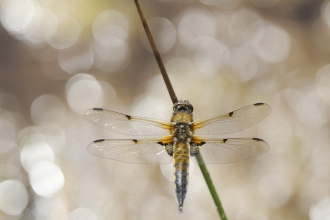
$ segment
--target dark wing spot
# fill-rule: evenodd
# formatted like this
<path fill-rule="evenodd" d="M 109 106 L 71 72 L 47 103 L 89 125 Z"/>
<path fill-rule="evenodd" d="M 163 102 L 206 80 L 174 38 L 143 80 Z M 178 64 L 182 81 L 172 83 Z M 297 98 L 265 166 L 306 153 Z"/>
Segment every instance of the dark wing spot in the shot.
<path fill-rule="evenodd" d="M 226 143 L 228 139 L 223 139 L 223 142 Z"/>
<path fill-rule="evenodd" d="M 131 116 L 127 115 L 125 115 L 129 121 L 131 118 Z"/>
<path fill-rule="evenodd" d="M 162 142 L 157 142 L 158 144 L 163 146 L 166 145 Z"/>
<path fill-rule="evenodd" d="M 202 142 L 198 145 L 201 146 L 202 146 L 206 143 L 204 142 Z"/>
<path fill-rule="evenodd" d="M 264 141 L 261 139 L 257 138 L 253 138 L 253 140 L 260 141 Z"/>
<path fill-rule="evenodd" d="M 229 115 L 231 118 L 234 112 L 230 112 Z"/>
<path fill-rule="evenodd" d="M 105 141 L 103 140 L 105 139 L 98 139 L 100 140 L 95 140 L 94 143 L 101 142 Z"/>
<path fill-rule="evenodd" d="M 93 108 L 93 110 L 98 111 L 103 111 L 103 108 Z"/>
<path fill-rule="evenodd" d="M 133 142 L 137 143 L 138 141 L 139 140 L 133 139 Z"/>
<path fill-rule="evenodd" d="M 264 103 L 255 103 L 254 106 L 264 105 Z"/>

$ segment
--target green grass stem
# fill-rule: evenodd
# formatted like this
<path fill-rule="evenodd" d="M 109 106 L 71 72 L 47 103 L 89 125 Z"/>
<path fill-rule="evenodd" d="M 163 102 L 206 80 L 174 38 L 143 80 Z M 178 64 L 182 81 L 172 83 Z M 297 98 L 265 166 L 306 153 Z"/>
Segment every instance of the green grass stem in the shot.
<path fill-rule="evenodd" d="M 205 180 L 210 192 L 217 209 L 218 213 L 222 220 L 227 220 L 227 217 L 223 208 L 221 202 L 214 186 L 210 175 L 204 162 L 203 158 L 201 154 L 197 154 L 196 157 L 197 162 Z"/>

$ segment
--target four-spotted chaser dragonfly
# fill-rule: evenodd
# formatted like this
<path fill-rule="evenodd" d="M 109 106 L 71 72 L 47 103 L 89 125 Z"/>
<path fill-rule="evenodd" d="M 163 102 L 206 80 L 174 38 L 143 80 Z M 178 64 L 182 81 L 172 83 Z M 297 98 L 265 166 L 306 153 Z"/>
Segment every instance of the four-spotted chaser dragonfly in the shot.
<path fill-rule="evenodd" d="M 89 109 L 85 114 L 85 118 L 92 123 L 103 128 L 122 134 L 131 135 L 151 135 L 158 136 L 158 138 L 148 139 L 100 139 L 95 141 L 88 145 L 87 151 L 94 155 L 105 158 L 130 163 L 142 163 L 165 164 L 173 161 L 174 169 L 174 184 L 180 212 L 182 212 L 184 199 L 187 193 L 189 157 L 194 157 L 200 153 L 205 163 L 226 163 L 235 162 L 254 157 L 269 151 L 269 145 L 264 141 L 258 138 L 229 138 L 223 139 L 219 138 L 201 137 L 196 135 L 216 135 L 237 132 L 245 129 L 257 123 L 266 117 L 272 111 L 269 105 L 262 103 L 253 104 L 229 113 L 213 117 L 193 121 L 193 106 L 186 100 L 181 100 L 174 104 L 171 122 L 168 122 L 156 119 L 131 116 L 100 108 Z"/>

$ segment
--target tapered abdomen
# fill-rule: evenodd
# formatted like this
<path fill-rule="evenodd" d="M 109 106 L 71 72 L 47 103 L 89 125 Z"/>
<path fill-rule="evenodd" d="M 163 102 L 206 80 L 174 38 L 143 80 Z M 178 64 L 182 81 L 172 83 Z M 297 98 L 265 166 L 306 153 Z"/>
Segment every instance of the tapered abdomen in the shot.
<path fill-rule="evenodd" d="M 174 168 L 174 183 L 175 191 L 179 206 L 179 211 L 182 212 L 184 200 L 187 192 L 188 183 L 189 165 L 189 143 L 185 142 L 178 142 L 174 144 L 173 160 Z"/>

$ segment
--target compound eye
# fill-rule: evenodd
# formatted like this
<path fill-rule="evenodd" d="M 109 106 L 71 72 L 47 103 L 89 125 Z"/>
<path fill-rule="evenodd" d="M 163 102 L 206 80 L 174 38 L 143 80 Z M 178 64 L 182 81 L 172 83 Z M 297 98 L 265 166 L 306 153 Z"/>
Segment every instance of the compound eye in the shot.
<path fill-rule="evenodd" d="M 180 111 L 186 111 L 186 108 L 183 106 L 181 106 L 177 109 Z"/>

